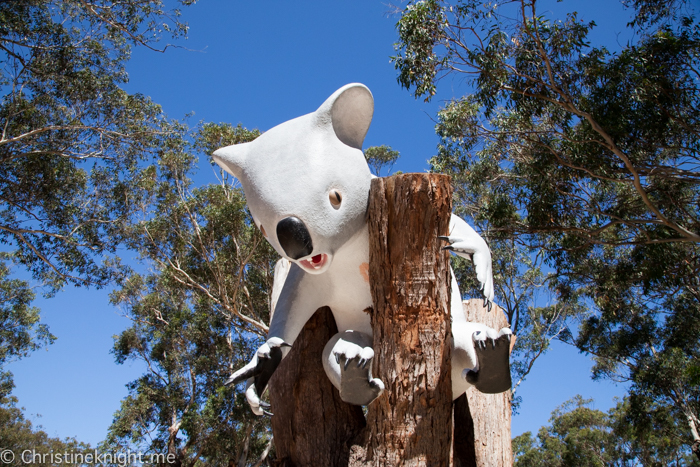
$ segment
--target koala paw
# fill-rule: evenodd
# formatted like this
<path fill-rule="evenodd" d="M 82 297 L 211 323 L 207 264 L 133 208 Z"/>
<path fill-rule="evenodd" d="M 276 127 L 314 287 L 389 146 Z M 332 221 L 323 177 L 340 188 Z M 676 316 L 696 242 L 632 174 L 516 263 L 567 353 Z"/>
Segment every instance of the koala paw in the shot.
<path fill-rule="evenodd" d="M 463 375 L 469 383 L 474 385 L 481 393 L 494 394 L 503 392 L 511 388 L 511 381 L 509 361 L 510 353 L 510 344 L 512 336 L 511 329 L 503 328 L 494 339 L 490 337 L 485 333 L 477 331 L 473 336 L 474 345 L 479 367 L 479 371 L 465 370 Z"/>
<path fill-rule="evenodd" d="M 352 352 L 341 354 L 335 354 L 336 360 L 340 366 L 341 370 L 340 395 L 342 400 L 353 405 L 368 405 L 380 395 L 384 389 L 384 385 L 382 381 L 377 378 L 371 378 L 371 363 L 374 357 L 374 353 L 373 349 L 369 347 L 365 347 L 358 352 Z"/>
<path fill-rule="evenodd" d="M 272 337 L 258 349 L 252 360 L 242 368 L 232 374 L 225 383 L 226 386 L 235 385 L 246 380 L 246 398 L 253 412 L 257 415 L 270 414 L 264 410 L 270 406 L 262 401 L 260 397 L 264 391 L 270 378 L 279 364 L 283 357 L 282 347 L 291 347 L 291 345 L 276 337 Z"/>

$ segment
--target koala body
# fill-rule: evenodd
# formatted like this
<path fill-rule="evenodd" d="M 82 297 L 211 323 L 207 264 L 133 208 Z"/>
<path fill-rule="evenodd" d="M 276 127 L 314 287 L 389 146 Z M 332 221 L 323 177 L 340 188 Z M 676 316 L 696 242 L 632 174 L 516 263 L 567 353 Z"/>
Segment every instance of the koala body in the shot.
<path fill-rule="evenodd" d="M 370 376 L 373 356 L 370 319 L 365 310 L 372 305 L 369 282 L 369 243 L 366 213 L 372 176 L 361 149 L 373 114 L 373 98 L 368 89 L 360 84 L 350 84 L 338 90 L 314 112 L 283 123 L 265 132 L 254 141 L 219 149 L 212 155 L 215 161 L 240 181 L 253 219 L 267 240 L 283 258 L 276 269 L 273 299 L 274 306 L 267 341 L 256 353 L 250 363 L 232 375 L 227 384 L 247 381 L 246 396 L 254 412 L 262 415 L 264 405 L 259 398 L 276 366 L 314 312 L 323 305 L 331 307 L 339 332 L 327 343 L 323 356 L 324 369 L 347 403 L 367 405 L 381 393 L 384 387 L 380 380 Z M 458 398 L 472 383 L 484 392 L 500 392 L 510 387 L 507 349 L 505 355 L 505 370 L 502 361 L 511 336 L 508 328 L 498 332 L 479 323 L 468 323 L 464 317 L 461 296 L 453 274 L 452 284 L 453 358 L 453 396 Z M 448 249 L 473 260 L 489 306 L 493 299 L 490 252 L 485 242 L 460 218 L 452 215 Z M 478 378 L 487 370 L 479 365 L 480 359 L 495 370 L 496 378 Z"/>

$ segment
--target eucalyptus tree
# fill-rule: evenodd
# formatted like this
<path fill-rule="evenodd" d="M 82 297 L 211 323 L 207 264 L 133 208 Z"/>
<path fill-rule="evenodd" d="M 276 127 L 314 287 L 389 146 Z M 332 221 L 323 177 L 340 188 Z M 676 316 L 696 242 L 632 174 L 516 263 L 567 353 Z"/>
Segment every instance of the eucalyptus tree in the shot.
<path fill-rule="evenodd" d="M 556 302 L 589 309 L 587 316 L 580 316 L 579 331 L 559 336 L 595 357 L 594 376 L 630 382 L 630 396 L 663 405 L 685 421 L 696 455 L 700 456 L 698 358 L 700 303 L 700 33 L 693 2 L 642 0 L 623 2 L 631 14 L 629 42 L 611 47 L 590 42 L 596 22 L 583 20 L 575 11 L 553 19 L 544 13 L 546 6 L 535 0 L 500 2 L 426 0 L 407 4 L 398 23 L 399 41 L 394 59 L 401 85 L 428 99 L 437 94 L 439 81 L 448 75 L 464 81 L 470 92 L 447 103 L 439 114 L 437 127 L 441 142 L 432 167 L 454 174 L 460 185 L 462 199 L 494 237 L 512 239 L 552 271 L 548 284 Z"/>
<path fill-rule="evenodd" d="M 11 277 L 9 263 L 15 263 L 27 271 L 49 296 L 64 284 L 105 286 L 119 269 L 119 259 L 116 252 L 143 193 L 137 186 L 144 161 L 157 157 L 164 140 L 183 129 L 164 118 L 160 107 L 144 96 L 123 91 L 128 78 L 125 67 L 133 46 L 144 46 L 155 50 L 156 43 L 166 36 L 177 39 L 188 31 L 177 10 L 167 10 L 162 1 L 25 0 L 0 2 L 0 242 L 7 253 L 0 268 L 0 291 L 4 297 L 0 320 L 0 368 L 10 358 L 16 358 L 54 340 L 45 327 L 39 323 L 39 309 L 29 306 L 34 293 L 28 282 Z M 3 373 L 3 391 L 12 387 L 11 374 Z"/>
<path fill-rule="evenodd" d="M 3 396 L 0 399 L 0 440 L 2 440 L 2 464 L 15 466 L 31 464 L 46 467 L 58 464 L 71 465 L 85 465 L 84 459 L 95 459 L 94 450 L 90 449 L 90 445 L 80 442 L 73 438 L 60 439 L 51 437 L 38 426 L 33 426 L 31 422 L 24 417 L 22 409 L 17 407 L 17 399 L 12 396 L 7 397 Z"/>
<path fill-rule="evenodd" d="M 11 270 L 7 263 L 10 259 L 10 255 L 6 253 L 0 253 L 0 406 L 10 403 L 9 395 L 14 387 L 12 373 L 3 369 L 6 365 L 28 355 L 29 353 L 53 342 L 56 338 L 49 331 L 47 326 L 41 323 L 39 309 L 30 305 L 35 297 L 34 289 L 26 281 L 11 277 Z M 16 409 L 8 407 L 9 412 Z"/>
<path fill-rule="evenodd" d="M 394 164 L 400 155 L 399 151 L 393 150 L 390 146 L 384 145 L 379 146 L 372 146 L 365 149 L 363 153 L 368 164 L 373 173 L 377 176 L 381 176 L 381 170 L 386 167 L 389 175 Z"/>
<path fill-rule="evenodd" d="M 0 2 L 0 201 L 0 241 L 15 250 L 14 259 L 28 269 L 35 278 L 56 289 L 67 281 L 79 285 L 104 285 L 110 278 L 110 262 L 139 196 L 133 185 L 138 175 L 140 162 L 156 156 L 163 137 L 172 131 L 159 106 L 143 95 L 127 93 L 122 86 L 129 80 L 125 68 L 133 46 L 143 46 L 156 50 L 157 42 L 165 36 L 175 38 L 185 35 L 188 26 L 179 19 L 179 11 L 166 9 L 164 1 L 25 0 Z M 191 4 L 194 0 L 181 0 L 178 4 Z"/>
<path fill-rule="evenodd" d="M 238 126 L 203 124 L 192 143 L 184 138 L 172 138 L 157 163 L 147 168 L 139 185 L 145 192 L 141 218 L 129 230 L 127 244 L 139 254 L 139 261 L 149 269 L 143 272 L 133 271 L 119 279 L 119 288 L 112 293 L 112 302 L 120 307 L 134 324 L 116 338 L 113 352 L 118 363 L 134 360 L 144 362 L 147 370 L 141 377 L 129 384 L 129 396 L 124 399 L 111 427 L 106 443 L 112 450 L 137 449 L 147 454 L 170 455 L 177 465 L 260 465 L 269 454 L 272 443 L 268 417 L 254 417 L 245 402 L 243 392 L 222 386 L 232 371 L 244 364 L 266 334 L 269 317 L 273 270 L 278 257 L 256 227 L 247 211 L 243 193 L 221 170 L 219 183 L 194 187 L 191 177 L 199 163 L 195 150 L 210 154 L 217 147 L 253 140 L 259 133 Z"/>
<path fill-rule="evenodd" d="M 631 405 L 628 399 L 619 402 L 606 413 L 590 407 L 593 401 L 584 399 L 580 396 L 575 396 L 553 411 L 548 425 L 540 428 L 535 437 L 530 431 L 513 438 L 514 467 L 547 466 L 551 467 L 604 466 L 616 467 L 659 466 L 677 467 L 700 465 L 691 453 L 682 428 L 670 413 L 661 407 L 647 406 L 648 411 L 660 411 L 655 418 L 665 420 L 659 424 L 638 425 L 629 423 Z"/>

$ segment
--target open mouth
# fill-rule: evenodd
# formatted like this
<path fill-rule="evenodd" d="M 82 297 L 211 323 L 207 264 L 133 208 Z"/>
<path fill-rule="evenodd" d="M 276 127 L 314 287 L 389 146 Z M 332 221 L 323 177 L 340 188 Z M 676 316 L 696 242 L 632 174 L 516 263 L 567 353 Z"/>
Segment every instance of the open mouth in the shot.
<path fill-rule="evenodd" d="M 312 257 L 303 260 L 299 260 L 298 263 L 305 269 L 312 271 L 317 271 L 321 269 L 325 266 L 328 261 L 328 254 L 319 254 Z"/>

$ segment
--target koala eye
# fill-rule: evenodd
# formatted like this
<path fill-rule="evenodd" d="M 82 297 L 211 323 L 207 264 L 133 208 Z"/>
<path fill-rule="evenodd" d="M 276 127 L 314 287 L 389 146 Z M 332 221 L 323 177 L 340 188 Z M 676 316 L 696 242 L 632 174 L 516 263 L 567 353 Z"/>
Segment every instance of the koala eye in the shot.
<path fill-rule="evenodd" d="M 342 197 L 339 191 L 335 190 L 331 190 L 329 193 L 329 200 L 331 204 L 335 209 L 339 208 L 342 202 Z"/>
<path fill-rule="evenodd" d="M 259 227 L 260 229 L 260 230 L 264 237 L 267 237 L 267 235 L 263 225 L 261 223 Z"/>

